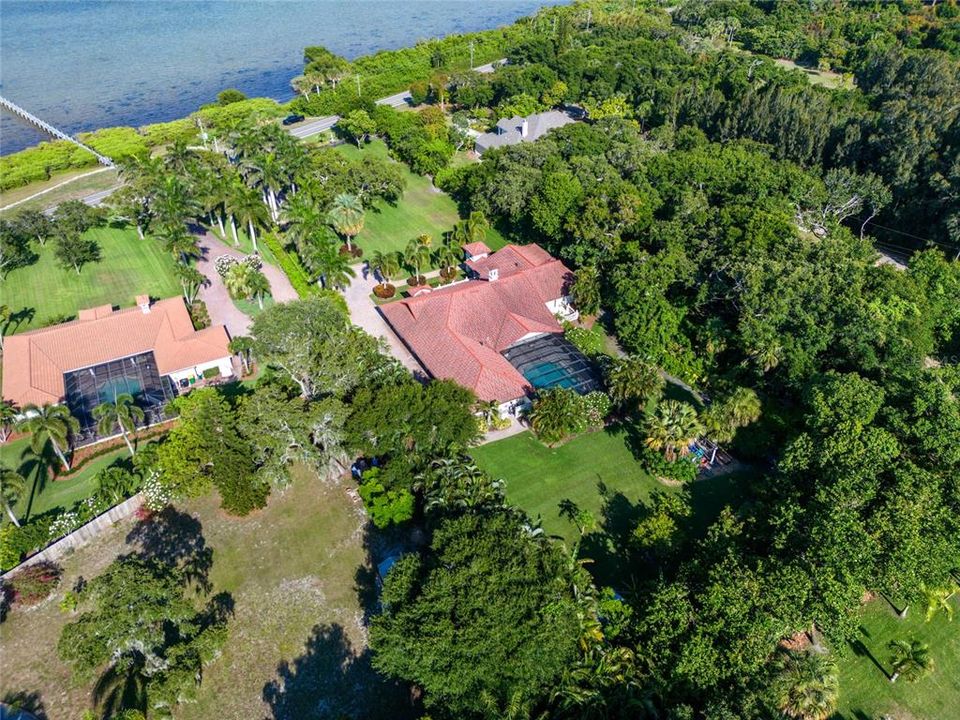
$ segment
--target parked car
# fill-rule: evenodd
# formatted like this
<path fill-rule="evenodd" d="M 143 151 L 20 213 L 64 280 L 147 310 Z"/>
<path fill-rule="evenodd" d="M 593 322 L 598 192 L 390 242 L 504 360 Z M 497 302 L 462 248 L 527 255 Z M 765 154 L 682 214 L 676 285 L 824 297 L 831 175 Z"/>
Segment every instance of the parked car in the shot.
<path fill-rule="evenodd" d="M 291 125 L 302 121 L 305 119 L 303 115 L 297 114 L 292 114 L 283 119 L 282 124 L 285 126 Z"/>

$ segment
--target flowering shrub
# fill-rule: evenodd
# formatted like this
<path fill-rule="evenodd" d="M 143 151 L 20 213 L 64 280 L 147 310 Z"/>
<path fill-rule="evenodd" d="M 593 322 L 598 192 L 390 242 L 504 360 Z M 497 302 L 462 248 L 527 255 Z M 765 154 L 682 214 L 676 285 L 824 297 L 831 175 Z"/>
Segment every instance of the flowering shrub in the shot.
<path fill-rule="evenodd" d="M 263 264 L 261 256 L 257 252 L 249 255 L 245 256 L 241 262 L 246 265 L 255 270 L 261 270 Z"/>
<path fill-rule="evenodd" d="M 171 503 L 172 497 L 169 489 L 160 482 L 159 473 L 153 472 L 143 481 L 142 490 L 145 500 L 145 505 L 149 510 L 156 511 L 161 510 Z"/>
<path fill-rule="evenodd" d="M 568 322 L 564 322 L 564 337 L 587 357 L 595 357 L 603 354 L 603 339 L 597 334 L 588 329 L 573 325 Z"/>
<path fill-rule="evenodd" d="M 593 391 L 581 397 L 581 401 L 586 417 L 588 424 L 592 427 L 602 427 L 611 409 L 611 401 L 608 395 L 601 391 Z"/>
<path fill-rule="evenodd" d="M 76 511 L 72 510 L 63 513 L 57 517 L 50 525 L 48 531 L 48 541 L 53 542 L 68 534 L 85 523 L 80 519 L 80 514 Z"/>
<path fill-rule="evenodd" d="M 224 278 L 231 267 L 238 264 L 238 260 L 232 256 L 226 255 L 220 255 L 215 260 L 215 268 L 218 274 L 222 278 Z"/>

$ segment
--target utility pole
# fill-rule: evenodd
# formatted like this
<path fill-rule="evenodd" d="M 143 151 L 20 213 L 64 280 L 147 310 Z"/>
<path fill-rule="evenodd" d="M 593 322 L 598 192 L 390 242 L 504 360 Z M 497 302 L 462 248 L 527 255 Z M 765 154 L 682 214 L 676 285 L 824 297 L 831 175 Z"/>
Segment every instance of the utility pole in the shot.
<path fill-rule="evenodd" d="M 360 76 L 356 74 L 355 78 L 356 76 L 357 93 L 358 97 L 361 97 L 361 93 Z"/>
<path fill-rule="evenodd" d="M 588 8 L 587 13 L 587 17 L 586 30 L 589 31 L 590 29 L 590 25 L 592 17 L 592 13 L 591 9 Z"/>
<path fill-rule="evenodd" d="M 472 69 L 474 66 L 474 42 L 475 41 L 471 40 L 469 45 L 470 53 L 470 68 Z"/>

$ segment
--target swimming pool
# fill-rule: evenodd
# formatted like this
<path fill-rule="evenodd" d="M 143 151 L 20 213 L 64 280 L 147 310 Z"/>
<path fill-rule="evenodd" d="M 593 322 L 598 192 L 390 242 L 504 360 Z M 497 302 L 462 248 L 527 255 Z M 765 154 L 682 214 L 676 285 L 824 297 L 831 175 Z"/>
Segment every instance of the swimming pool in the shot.
<path fill-rule="evenodd" d="M 562 387 L 567 388 L 575 387 L 577 383 L 576 375 L 571 375 L 563 366 L 554 362 L 544 362 L 528 367 L 523 373 L 524 377 L 536 388 Z"/>
<path fill-rule="evenodd" d="M 581 394 L 600 389 L 601 385 L 599 375 L 591 361 L 587 358 L 571 343 L 558 333 L 542 335 L 507 348 L 502 354 L 524 377 L 535 390 L 556 387 L 572 389 Z"/>

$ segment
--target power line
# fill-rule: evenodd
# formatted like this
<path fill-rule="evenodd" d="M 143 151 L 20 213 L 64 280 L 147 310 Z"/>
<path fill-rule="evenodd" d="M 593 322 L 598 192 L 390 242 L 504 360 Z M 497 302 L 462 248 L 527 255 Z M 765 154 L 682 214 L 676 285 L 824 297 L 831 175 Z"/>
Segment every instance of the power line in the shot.
<path fill-rule="evenodd" d="M 914 235 L 913 234 L 896 229 L 881 225 L 870 220 L 864 220 L 858 217 L 856 219 L 862 223 L 874 226 L 881 229 L 918 240 L 930 243 L 953 250 L 957 249 L 957 247 L 953 245 L 934 240 L 930 238 Z"/>

